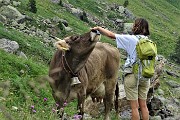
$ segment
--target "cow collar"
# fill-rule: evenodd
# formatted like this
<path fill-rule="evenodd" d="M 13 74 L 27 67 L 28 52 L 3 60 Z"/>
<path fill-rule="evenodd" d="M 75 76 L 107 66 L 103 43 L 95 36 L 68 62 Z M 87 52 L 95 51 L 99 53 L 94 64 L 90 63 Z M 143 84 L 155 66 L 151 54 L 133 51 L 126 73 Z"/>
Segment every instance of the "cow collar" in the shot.
<path fill-rule="evenodd" d="M 71 74 L 73 77 L 77 77 L 78 75 L 78 74 L 73 72 L 68 63 L 65 56 L 65 51 L 63 51 L 62 54 L 62 63 L 63 67 L 66 72 Z M 67 68 L 65 66 L 66 64 Z"/>

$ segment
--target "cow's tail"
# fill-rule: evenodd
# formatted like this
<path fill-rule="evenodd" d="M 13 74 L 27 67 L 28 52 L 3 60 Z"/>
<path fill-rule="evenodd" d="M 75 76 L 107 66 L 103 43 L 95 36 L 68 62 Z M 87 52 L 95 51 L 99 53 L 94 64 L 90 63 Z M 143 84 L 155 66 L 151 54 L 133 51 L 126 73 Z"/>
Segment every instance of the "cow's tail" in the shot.
<path fill-rule="evenodd" d="M 116 85 L 115 96 L 115 109 L 118 114 L 118 105 L 119 107 L 118 103 L 119 93 L 119 86 L 117 81 Z"/>

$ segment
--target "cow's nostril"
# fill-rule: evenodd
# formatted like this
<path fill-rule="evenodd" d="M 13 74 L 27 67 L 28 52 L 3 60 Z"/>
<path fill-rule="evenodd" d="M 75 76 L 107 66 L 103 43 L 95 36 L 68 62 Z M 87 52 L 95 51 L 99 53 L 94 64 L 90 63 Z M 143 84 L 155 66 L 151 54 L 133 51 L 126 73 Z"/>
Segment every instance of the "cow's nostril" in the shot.
<path fill-rule="evenodd" d="M 96 34 L 98 35 L 102 34 L 97 30 Z"/>

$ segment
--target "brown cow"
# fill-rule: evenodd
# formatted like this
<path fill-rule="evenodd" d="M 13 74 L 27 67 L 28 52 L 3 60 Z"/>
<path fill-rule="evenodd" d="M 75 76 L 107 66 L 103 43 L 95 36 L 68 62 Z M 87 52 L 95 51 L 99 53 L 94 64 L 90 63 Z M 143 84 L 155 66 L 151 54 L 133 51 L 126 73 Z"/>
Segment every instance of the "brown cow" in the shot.
<path fill-rule="evenodd" d="M 69 96 L 71 91 L 75 88 L 81 88 L 76 91 L 78 99 L 78 108 L 80 109 L 80 113 L 83 117 L 84 111 L 84 102 L 86 97 L 90 95 L 94 98 L 103 97 L 105 108 L 105 120 L 109 120 L 110 118 L 109 116 L 113 103 L 117 81 L 118 70 L 119 66 L 120 58 L 119 50 L 107 43 L 98 42 L 100 38 L 100 34 L 96 31 L 90 31 L 90 32 L 80 35 L 71 36 L 57 42 L 56 45 L 58 48 L 52 59 L 50 64 L 49 75 L 52 79 L 50 82 L 50 86 L 52 87 L 53 92 L 53 96 L 55 100 L 59 105 L 58 109 L 63 106 L 63 102 L 67 100 Z M 76 85 L 71 86 L 73 76 L 74 77 L 78 77 L 81 83 Z"/>

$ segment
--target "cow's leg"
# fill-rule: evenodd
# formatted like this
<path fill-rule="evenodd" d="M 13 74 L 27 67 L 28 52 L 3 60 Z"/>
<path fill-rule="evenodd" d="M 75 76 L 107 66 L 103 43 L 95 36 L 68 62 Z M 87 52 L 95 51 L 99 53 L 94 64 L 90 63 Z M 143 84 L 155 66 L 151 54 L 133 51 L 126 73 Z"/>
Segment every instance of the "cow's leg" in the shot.
<path fill-rule="evenodd" d="M 83 120 L 84 116 L 84 104 L 86 97 L 86 90 L 82 88 L 80 91 L 80 93 L 78 93 L 78 108 L 80 111 L 80 113 L 78 114 L 82 115 L 81 120 Z"/>
<path fill-rule="evenodd" d="M 105 96 L 104 100 L 105 110 L 105 116 L 104 120 L 110 120 L 110 112 L 112 108 L 113 104 L 113 100 L 115 92 L 116 82 L 115 83 L 114 79 L 108 79 L 107 81 L 106 79 L 105 88 Z"/>
<path fill-rule="evenodd" d="M 116 85 L 115 94 L 114 106 L 116 111 L 116 115 L 118 116 L 118 110 L 119 104 L 118 105 L 119 92 L 119 85 L 117 81 Z"/>
<path fill-rule="evenodd" d="M 86 97 L 86 92 L 88 84 L 88 77 L 86 73 L 85 69 L 84 69 L 80 71 L 78 77 L 81 83 L 80 84 L 80 89 L 78 93 L 78 103 L 77 107 L 79 111 L 80 109 L 80 113 L 78 114 L 82 115 L 82 116 L 81 120 L 83 120 L 84 116 L 83 117 L 84 113 L 84 104 Z"/>

